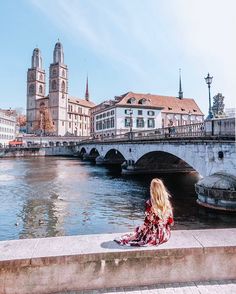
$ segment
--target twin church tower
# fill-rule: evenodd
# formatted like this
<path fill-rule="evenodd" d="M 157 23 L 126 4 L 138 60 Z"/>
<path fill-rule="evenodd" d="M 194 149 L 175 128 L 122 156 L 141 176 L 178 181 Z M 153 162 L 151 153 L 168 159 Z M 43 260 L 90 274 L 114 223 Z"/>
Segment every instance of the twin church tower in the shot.
<path fill-rule="evenodd" d="M 89 101 L 88 80 L 87 81 L 85 99 L 74 98 L 68 97 L 68 70 L 67 65 L 64 64 L 64 54 L 62 44 L 58 41 L 55 45 L 53 53 L 53 62 L 50 66 L 49 71 L 49 94 L 46 96 L 46 75 L 42 65 L 42 58 L 40 50 L 36 47 L 33 51 L 31 66 L 28 70 L 27 75 L 27 133 L 52 133 L 56 135 L 78 135 L 86 136 L 90 127 L 88 118 L 89 114 L 89 109 L 95 105 Z"/>

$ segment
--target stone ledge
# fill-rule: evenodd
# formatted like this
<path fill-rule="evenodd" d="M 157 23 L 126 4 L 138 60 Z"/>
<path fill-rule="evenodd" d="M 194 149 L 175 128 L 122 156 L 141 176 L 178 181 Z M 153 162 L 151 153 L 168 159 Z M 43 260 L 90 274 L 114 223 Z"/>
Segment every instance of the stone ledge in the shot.
<path fill-rule="evenodd" d="M 236 229 L 220 229 L 218 230 L 207 230 L 173 231 L 171 239 L 166 243 L 156 247 L 132 247 L 120 246 L 112 240 L 121 234 L 110 234 L 62 237 L 5 241 L 0 242 L 0 293 L 10 294 L 17 293 L 25 294 L 32 293 L 50 293 L 63 291 L 93 289 L 112 287 L 137 286 L 159 283 L 167 283 L 225 279 L 236 279 Z"/>

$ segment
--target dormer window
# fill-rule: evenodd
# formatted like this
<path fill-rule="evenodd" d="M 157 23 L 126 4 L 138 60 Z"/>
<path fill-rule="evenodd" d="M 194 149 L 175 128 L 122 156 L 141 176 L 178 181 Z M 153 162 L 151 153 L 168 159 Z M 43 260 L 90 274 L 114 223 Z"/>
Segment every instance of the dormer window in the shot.
<path fill-rule="evenodd" d="M 139 104 L 145 105 L 147 103 L 147 99 L 145 98 L 143 98 L 139 100 L 138 103 Z"/>
<path fill-rule="evenodd" d="M 193 109 L 193 112 L 197 112 L 197 110 L 195 109 Z"/>
<path fill-rule="evenodd" d="M 172 110 L 172 108 L 170 107 L 168 107 L 168 110 Z"/>
<path fill-rule="evenodd" d="M 181 108 L 181 111 L 185 111 L 185 109 L 183 108 Z"/>
<path fill-rule="evenodd" d="M 134 104 L 136 101 L 137 100 L 133 97 L 132 97 L 128 99 L 127 102 L 129 104 Z"/>

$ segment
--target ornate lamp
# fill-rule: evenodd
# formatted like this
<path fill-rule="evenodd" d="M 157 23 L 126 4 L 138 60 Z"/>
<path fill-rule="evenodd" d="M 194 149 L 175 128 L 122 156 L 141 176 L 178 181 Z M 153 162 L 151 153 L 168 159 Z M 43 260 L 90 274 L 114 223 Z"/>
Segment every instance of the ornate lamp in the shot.
<path fill-rule="evenodd" d="M 206 84 L 208 85 L 209 93 L 209 110 L 208 114 L 207 119 L 212 119 L 213 117 L 211 105 L 211 99 L 210 90 L 210 86 L 212 82 L 213 77 L 208 73 L 207 77 L 205 77 Z"/>

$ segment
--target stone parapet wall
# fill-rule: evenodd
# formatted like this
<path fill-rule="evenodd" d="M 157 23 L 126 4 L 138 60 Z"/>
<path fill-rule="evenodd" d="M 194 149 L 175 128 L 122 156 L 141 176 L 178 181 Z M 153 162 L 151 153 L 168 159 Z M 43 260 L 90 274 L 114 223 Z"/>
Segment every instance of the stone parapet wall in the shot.
<path fill-rule="evenodd" d="M 171 238 L 168 242 L 157 247 L 140 248 L 119 246 L 112 240 L 120 234 L 91 235 L 19 240 L 0 242 L 0 293 L 9 294 L 17 293 L 22 294 L 34 293 L 41 294 L 68 291 L 114 287 L 137 286 L 165 283 L 232 279 L 236 279 L 236 229 L 221 229 L 214 230 L 174 231 Z"/>

